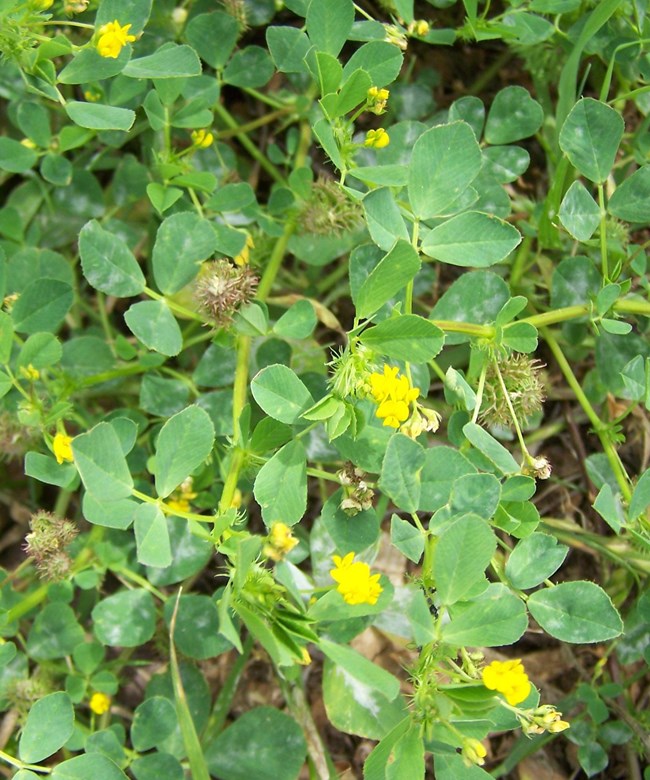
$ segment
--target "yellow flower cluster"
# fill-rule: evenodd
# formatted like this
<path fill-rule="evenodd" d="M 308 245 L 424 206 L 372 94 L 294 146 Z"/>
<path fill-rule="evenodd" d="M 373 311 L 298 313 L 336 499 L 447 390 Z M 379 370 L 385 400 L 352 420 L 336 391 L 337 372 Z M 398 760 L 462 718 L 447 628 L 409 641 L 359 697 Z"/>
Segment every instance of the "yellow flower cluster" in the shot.
<path fill-rule="evenodd" d="M 366 563 L 359 561 L 354 562 L 354 553 L 350 552 L 342 558 L 338 556 L 332 556 L 336 568 L 330 570 L 330 575 L 338 584 L 337 590 L 348 604 L 353 605 L 366 604 L 375 605 L 383 589 L 379 583 L 380 574 L 371 575 L 370 567 Z"/>
<path fill-rule="evenodd" d="M 255 246 L 253 238 L 248 234 L 246 236 L 246 241 L 244 247 L 240 253 L 234 257 L 235 264 L 241 267 L 245 266 L 249 263 L 250 257 L 250 252 Z"/>
<path fill-rule="evenodd" d="M 136 36 L 128 34 L 131 24 L 121 26 L 117 20 L 103 25 L 99 30 L 99 39 L 97 43 L 97 50 L 102 57 L 111 58 L 117 58 L 125 45 L 136 40 Z"/>
<path fill-rule="evenodd" d="M 462 745 L 462 755 L 465 765 L 469 767 L 473 765 L 481 766 L 485 764 L 485 758 L 487 754 L 485 746 L 477 739 L 469 737 L 470 738 L 465 739 Z"/>
<path fill-rule="evenodd" d="M 293 535 L 290 527 L 281 522 L 276 522 L 272 524 L 267 543 L 265 544 L 263 549 L 265 555 L 275 561 L 280 561 L 298 544 L 298 540 Z"/>
<path fill-rule="evenodd" d="M 210 147 L 214 139 L 213 134 L 209 130 L 203 129 L 192 131 L 191 136 L 194 145 L 198 148 L 205 149 Z"/>
<path fill-rule="evenodd" d="M 409 417 L 409 406 L 420 394 L 419 388 L 412 387 L 407 376 L 398 376 L 399 368 L 384 365 L 383 374 L 375 373 L 370 375 L 371 393 L 378 406 L 376 416 L 384 421 L 383 425 L 398 429 Z"/>
<path fill-rule="evenodd" d="M 64 462 L 73 462 L 73 455 L 71 446 L 72 438 L 63 433 L 58 432 L 54 437 L 52 445 L 53 451 L 58 464 L 62 464 Z"/>
<path fill-rule="evenodd" d="M 379 149 L 386 147 L 390 143 L 390 139 L 389 135 L 385 129 L 381 128 L 377 129 L 371 129 L 366 134 L 366 138 L 364 142 L 364 147 Z"/>
<path fill-rule="evenodd" d="M 483 683 L 488 689 L 497 691 L 503 694 L 510 705 L 514 706 L 524 701 L 529 695 L 531 688 L 531 684 L 520 659 L 514 659 L 503 662 L 494 661 L 484 668 L 482 672 Z"/>

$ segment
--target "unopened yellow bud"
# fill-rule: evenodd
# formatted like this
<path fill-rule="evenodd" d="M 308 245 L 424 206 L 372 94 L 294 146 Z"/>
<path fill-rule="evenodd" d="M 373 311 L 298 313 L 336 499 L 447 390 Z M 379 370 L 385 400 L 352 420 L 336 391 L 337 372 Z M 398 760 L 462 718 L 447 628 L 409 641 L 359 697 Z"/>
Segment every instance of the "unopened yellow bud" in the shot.
<path fill-rule="evenodd" d="M 201 129 L 192 131 L 191 136 L 194 146 L 203 149 L 209 148 L 213 142 L 214 138 L 212 133 L 205 129 Z"/>

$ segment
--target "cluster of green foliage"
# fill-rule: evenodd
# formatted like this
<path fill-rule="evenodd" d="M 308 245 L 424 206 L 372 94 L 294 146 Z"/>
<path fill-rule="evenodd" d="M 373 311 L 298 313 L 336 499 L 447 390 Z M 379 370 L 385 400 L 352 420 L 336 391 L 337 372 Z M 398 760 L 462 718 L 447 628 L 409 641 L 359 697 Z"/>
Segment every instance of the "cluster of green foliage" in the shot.
<path fill-rule="evenodd" d="M 310 655 L 323 660 L 322 696 L 328 718 L 339 731 L 379 741 L 363 767 L 366 780 L 418 780 L 432 766 L 438 780 L 498 778 L 551 739 L 571 739 L 587 776 L 606 769 L 611 745 L 625 744 L 632 765 L 646 748 L 644 715 L 635 711 L 630 684 L 645 674 L 650 657 L 649 536 L 650 471 L 626 457 L 631 420 L 646 420 L 650 405 L 650 359 L 645 227 L 650 223 L 650 21 L 645 0 L 506 0 L 496 6 L 476 0 L 381 0 L 220 0 L 5 0 L 0 5 L 0 94 L 5 102 L 0 140 L 0 365 L 0 438 L 10 474 L 24 463 L 25 478 L 13 492 L 32 512 L 25 560 L 0 581 L 0 704 L 17 723 L 0 752 L 19 780 L 38 778 L 296 780 L 306 761 L 312 778 L 336 777 L 335 766 L 315 726 L 304 691 Z M 484 685 L 482 649 L 516 645 L 534 622 L 537 631 L 563 644 L 603 643 L 603 660 L 561 701 L 542 701 L 535 685 L 515 704 Z M 565 424 L 544 418 L 543 394 L 564 399 L 595 449 L 584 461 L 602 533 L 565 518 L 541 517 L 534 499 L 540 480 L 562 481 L 562 465 L 540 450 Z M 439 77 L 428 56 L 451 57 L 455 43 L 477 53 L 485 41 L 501 56 L 466 91 L 441 108 L 433 98 Z M 256 647 L 272 664 L 285 707 L 256 706 L 228 723 L 241 672 Z M 371 625 L 414 651 L 408 685 L 348 644 Z M 484 741 L 492 733 L 522 729 L 510 757 L 487 774 Z M 369 574 L 382 545 L 396 551 L 410 574 L 398 581 Z M 590 579 L 576 579 L 561 568 L 571 547 L 592 551 L 596 565 Z M 226 683 L 213 696 L 202 663 L 226 653 L 232 660 Z M 519 58 L 521 83 L 485 92 L 511 57 Z M 132 671 L 156 661 L 161 668 L 135 701 Z M 333 555 L 352 594 L 332 579 Z M 351 552 L 361 567 L 345 570 Z M 543 375 L 535 352 L 550 365 Z"/>

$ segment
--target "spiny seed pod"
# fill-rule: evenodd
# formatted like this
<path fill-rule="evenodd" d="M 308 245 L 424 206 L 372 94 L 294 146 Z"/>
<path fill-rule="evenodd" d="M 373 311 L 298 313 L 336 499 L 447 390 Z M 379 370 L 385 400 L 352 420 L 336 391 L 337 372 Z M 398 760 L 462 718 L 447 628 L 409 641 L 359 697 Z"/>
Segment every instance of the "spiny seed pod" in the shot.
<path fill-rule="evenodd" d="M 351 200 L 335 180 L 321 177 L 312 186 L 311 194 L 302 211 L 300 222 L 305 232 L 321 235 L 341 234 L 353 230 L 361 225 L 363 217 L 361 206 L 355 201 Z"/>
<path fill-rule="evenodd" d="M 545 396 L 544 389 L 540 376 L 540 371 L 543 366 L 541 362 L 521 353 L 514 353 L 504 359 L 499 359 L 498 365 L 511 403 L 518 420 L 523 421 L 541 409 Z M 500 382 L 495 362 L 491 362 L 487 368 L 481 413 L 481 420 L 489 425 L 513 426 L 512 416 Z"/>
<path fill-rule="evenodd" d="M 33 515 L 30 521 L 31 532 L 25 537 L 25 549 L 28 555 L 33 558 L 39 574 L 45 579 L 56 581 L 63 579 L 68 575 L 72 562 L 64 549 L 74 540 L 78 532 L 73 523 L 44 511 L 39 511 Z"/>
<path fill-rule="evenodd" d="M 237 267 L 225 258 L 221 258 L 205 265 L 197 281 L 195 289 L 195 296 L 201 308 L 220 326 L 228 325 L 239 306 L 250 301 L 254 295 L 258 283 L 258 279 L 254 272 L 247 266 Z"/>

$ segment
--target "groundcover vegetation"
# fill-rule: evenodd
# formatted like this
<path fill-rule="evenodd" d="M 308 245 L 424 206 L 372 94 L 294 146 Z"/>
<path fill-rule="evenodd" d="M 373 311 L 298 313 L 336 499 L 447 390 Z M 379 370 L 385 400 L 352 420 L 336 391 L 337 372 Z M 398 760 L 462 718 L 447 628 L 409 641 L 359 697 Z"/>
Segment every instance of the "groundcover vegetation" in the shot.
<path fill-rule="evenodd" d="M 296 780 L 363 777 L 370 780 L 584 777 L 647 779 L 649 622 L 650 364 L 647 246 L 650 217 L 650 26 L 646 0 L 359 0 L 100 0 L 4 0 L 0 5 L 0 301 L 0 437 L 3 452 L 0 624 L 0 775 L 25 780 L 51 775 L 53 780 Z"/>

